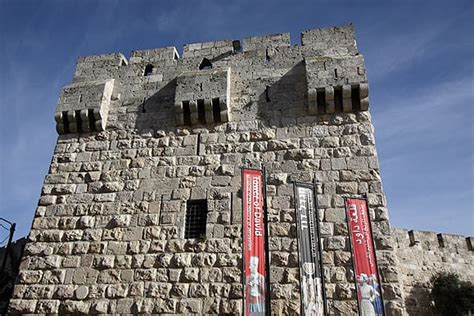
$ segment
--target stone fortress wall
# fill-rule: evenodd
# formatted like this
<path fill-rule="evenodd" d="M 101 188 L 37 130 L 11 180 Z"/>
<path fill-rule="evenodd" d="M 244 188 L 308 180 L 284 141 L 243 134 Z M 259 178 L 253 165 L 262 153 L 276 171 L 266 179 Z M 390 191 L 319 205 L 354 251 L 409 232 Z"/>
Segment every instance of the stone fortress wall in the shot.
<path fill-rule="evenodd" d="M 230 40 L 186 45 L 181 58 L 174 47 L 132 52 L 128 61 L 121 53 L 80 58 L 71 84 L 62 89 L 55 116 L 59 136 L 49 171 L 46 177 L 10 307 L 10 313 L 123 313 L 240 314 L 242 310 L 242 244 L 241 167 L 266 167 L 267 177 L 272 314 L 299 314 L 299 274 L 292 181 L 317 182 L 318 203 L 323 251 L 324 276 L 330 314 L 338 315 L 356 314 L 357 304 L 343 197 L 367 195 L 386 307 L 389 316 L 403 314 L 403 297 L 394 242 L 391 235 L 368 105 L 368 87 L 363 57 L 358 51 L 352 26 L 303 31 L 300 45 L 290 46 L 289 33 L 245 38 L 242 43 Z M 184 239 L 184 229 L 187 200 L 207 200 L 208 209 L 205 239 Z"/>
<path fill-rule="evenodd" d="M 473 237 L 466 237 L 457 235 L 445 234 L 423 231 L 418 231 L 392 228 L 392 235 L 395 241 L 396 246 L 395 251 L 399 260 L 399 269 L 405 295 L 406 308 L 409 315 L 436 315 L 434 308 L 429 295 L 431 287 L 430 284 L 430 279 L 435 273 L 443 271 L 456 273 L 464 280 L 469 281 L 474 284 L 474 254 L 473 249 L 474 241 Z"/>

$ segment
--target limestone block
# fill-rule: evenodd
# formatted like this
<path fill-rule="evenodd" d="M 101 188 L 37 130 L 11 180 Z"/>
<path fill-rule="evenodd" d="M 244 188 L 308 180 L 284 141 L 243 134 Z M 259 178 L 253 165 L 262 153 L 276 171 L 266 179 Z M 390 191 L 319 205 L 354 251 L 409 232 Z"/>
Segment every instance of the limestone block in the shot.
<path fill-rule="evenodd" d="M 275 48 L 280 47 L 290 47 L 291 45 L 290 37 L 290 33 L 281 33 L 279 34 L 275 34 L 259 36 L 247 37 L 243 39 L 243 51 L 246 52 L 254 50 L 263 49 Z"/>
<path fill-rule="evenodd" d="M 122 54 L 118 53 L 113 53 L 111 54 L 96 55 L 90 56 L 80 57 L 77 62 L 76 69 L 74 75 L 74 81 L 75 83 L 94 80 L 102 80 L 112 78 L 114 78 L 119 71 L 122 70 L 122 67 L 127 65 L 128 63 L 126 59 Z"/>
<path fill-rule="evenodd" d="M 185 314 L 201 314 L 202 306 L 202 300 L 198 299 L 181 299 L 179 303 L 179 312 Z"/>
<path fill-rule="evenodd" d="M 354 55 L 358 53 L 355 38 L 355 33 L 352 25 L 344 25 L 335 27 L 312 29 L 303 31 L 301 34 L 301 42 L 302 46 L 317 52 L 323 55 L 338 55 L 345 54 Z"/>
<path fill-rule="evenodd" d="M 198 57 L 214 58 L 219 56 L 231 54 L 233 50 L 232 40 L 223 40 L 221 41 L 208 42 L 200 43 L 194 43 L 185 45 L 183 49 L 183 58 Z"/>
<path fill-rule="evenodd" d="M 80 314 L 84 315 L 89 313 L 91 302 L 85 301 L 79 301 L 67 300 L 62 302 L 61 303 L 60 308 L 60 312 L 63 313 Z"/>
<path fill-rule="evenodd" d="M 16 314 L 30 314 L 35 312 L 36 306 L 37 304 L 37 300 L 29 300 L 11 299 L 9 305 L 9 313 Z"/>
<path fill-rule="evenodd" d="M 114 87 L 115 79 L 107 79 L 109 80 L 89 81 L 70 84 L 62 89 L 56 110 L 55 116 L 57 133 L 61 134 L 88 132 L 105 130 L 108 117 L 110 104 Z"/>
<path fill-rule="evenodd" d="M 132 51 L 130 59 L 130 64 L 152 64 L 157 67 L 165 65 L 172 65 L 177 62 L 177 60 L 179 57 L 178 53 L 175 47 L 167 47 L 163 48 L 158 48 L 154 49 L 140 50 Z"/>
<path fill-rule="evenodd" d="M 57 314 L 59 309 L 60 301 L 58 300 L 39 300 L 36 307 L 36 313 L 53 314 Z"/>
<path fill-rule="evenodd" d="M 368 93 L 369 95 L 368 83 L 361 83 L 359 86 L 360 103 L 360 107 L 361 111 L 367 111 L 369 106 L 369 100 Z"/>
<path fill-rule="evenodd" d="M 34 270 L 30 271 L 26 270 L 27 271 L 21 271 L 19 274 L 19 282 L 23 284 L 32 284 L 39 283 L 43 274 L 43 272 L 42 271 Z"/>

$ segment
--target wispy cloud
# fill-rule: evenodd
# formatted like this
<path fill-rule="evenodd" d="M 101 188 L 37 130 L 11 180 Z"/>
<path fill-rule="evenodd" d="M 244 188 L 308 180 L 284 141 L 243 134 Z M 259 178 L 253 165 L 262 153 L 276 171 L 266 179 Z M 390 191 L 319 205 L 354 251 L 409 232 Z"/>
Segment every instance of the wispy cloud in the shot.
<path fill-rule="evenodd" d="M 474 175 L 473 171 L 474 151 L 474 135 L 473 130 L 474 110 L 471 105 L 474 94 L 471 76 L 467 75 L 453 80 L 415 88 L 391 97 L 389 93 L 378 95 L 378 109 L 373 116 L 385 188 L 391 212 L 392 224 L 409 228 L 437 229 L 447 232 L 457 221 L 456 232 L 469 235 L 473 233 L 472 210 L 474 206 Z M 462 217 L 466 221 L 458 221 Z"/>
<path fill-rule="evenodd" d="M 376 125 L 383 127 L 380 132 L 384 137 L 394 141 L 414 141 L 414 139 L 406 139 L 406 136 L 417 134 L 430 131 L 436 134 L 444 134 L 441 129 L 447 122 L 445 121 L 450 119 L 456 122 L 458 116 L 466 118 L 466 115 L 473 115 L 474 111 L 471 105 L 474 95 L 471 76 L 466 76 L 454 80 L 421 87 L 421 88 L 409 90 L 408 92 L 398 92 L 396 96 L 392 96 L 389 94 L 382 94 L 379 99 L 384 103 L 380 105 Z"/>

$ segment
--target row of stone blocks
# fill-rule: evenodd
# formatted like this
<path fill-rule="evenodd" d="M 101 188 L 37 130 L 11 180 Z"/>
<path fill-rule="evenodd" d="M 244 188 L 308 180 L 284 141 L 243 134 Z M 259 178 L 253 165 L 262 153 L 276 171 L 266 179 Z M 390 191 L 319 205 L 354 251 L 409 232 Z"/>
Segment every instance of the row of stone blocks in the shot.
<path fill-rule="evenodd" d="M 222 98 L 205 99 L 177 102 L 175 105 L 175 116 L 177 126 L 188 125 L 206 124 L 219 123 L 224 123 L 229 121 L 229 113 L 226 98 L 220 97 Z"/>
<path fill-rule="evenodd" d="M 351 112 L 355 110 L 366 111 L 368 110 L 369 103 L 368 92 L 368 83 L 351 84 L 339 86 L 329 86 L 321 88 L 317 88 L 309 89 L 308 96 L 308 106 L 310 114 L 317 114 L 319 109 L 324 109 L 325 114 L 331 114 L 336 113 L 336 104 L 341 102 L 343 112 Z M 338 89 L 341 93 L 337 93 Z M 338 94 L 340 99 L 338 101 Z M 356 105 L 358 105 L 356 109 Z"/>
<path fill-rule="evenodd" d="M 86 132 L 101 131 L 105 130 L 105 122 L 102 118 L 100 111 L 100 109 L 94 109 L 90 109 L 78 110 L 74 111 L 74 110 L 55 113 L 56 129 L 59 134 Z"/>

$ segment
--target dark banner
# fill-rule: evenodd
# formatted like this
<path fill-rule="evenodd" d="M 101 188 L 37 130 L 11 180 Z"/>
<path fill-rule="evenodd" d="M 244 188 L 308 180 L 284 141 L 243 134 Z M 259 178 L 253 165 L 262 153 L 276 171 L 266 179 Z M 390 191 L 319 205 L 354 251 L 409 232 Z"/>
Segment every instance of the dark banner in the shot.
<path fill-rule="evenodd" d="M 244 315 L 265 315 L 269 312 L 268 305 L 268 299 L 267 282 L 268 274 L 267 270 L 265 221 L 266 219 L 264 207 L 263 184 L 264 177 L 262 170 L 246 169 L 242 169 L 242 190 L 243 212 L 243 269 L 245 281 L 244 286 Z"/>
<path fill-rule="evenodd" d="M 380 287 L 380 281 L 376 262 L 375 253 L 370 222 L 366 199 L 348 198 L 346 201 L 346 210 L 351 243 L 358 297 L 360 315 L 369 315 L 384 316 L 384 310 Z"/>
<path fill-rule="evenodd" d="M 321 263 L 318 218 L 317 210 L 315 206 L 315 202 L 314 189 L 313 185 L 295 183 L 296 210 L 297 222 L 298 245 L 300 266 L 301 307 L 301 315 L 321 316 L 325 316 L 325 309 L 324 288 L 322 278 L 322 267 Z"/>

